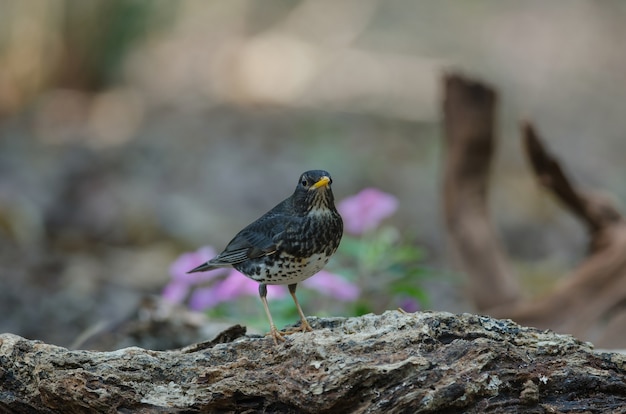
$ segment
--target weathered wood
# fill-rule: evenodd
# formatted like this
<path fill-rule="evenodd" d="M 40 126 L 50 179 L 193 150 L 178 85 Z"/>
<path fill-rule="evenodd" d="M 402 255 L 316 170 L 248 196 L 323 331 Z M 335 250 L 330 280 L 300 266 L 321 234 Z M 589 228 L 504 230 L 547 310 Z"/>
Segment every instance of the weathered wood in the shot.
<path fill-rule="evenodd" d="M 589 254 L 571 274 L 564 277 L 551 291 L 536 299 L 522 301 L 519 288 L 495 232 L 487 205 L 490 166 L 494 155 L 496 92 L 482 83 L 449 74 L 445 78 L 444 100 L 446 156 L 444 167 L 444 185 L 443 192 L 446 224 L 451 250 L 455 253 L 462 270 L 467 274 L 473 302 L 480 311 L 498 317 L 510 318 L 524 325 L 569 333 L 604 347 L 626 347 L 626 268 L 626 221 L 611 198 L 597 192 L 583 191 L 571 181 L 557 157 L 548 150 L 536 130 L 529 121 L 521 124 L 523 147 L 539 184 L 553 195 L 586 226 L 589 234 Z"/>
<path fill-rule="evenodd" d="M 296 412 L 425 413 L 460 412 L 473 413 L 626 412 L 626 357 L 617 353 L 595 353 L 589 344 L 582 343 L 569 336 L 522 327 L 512 322 L 467 314 L 427 313 L 406 314 L 398 311 L 389 311 L 381 315 L 328 319 L 310 318 L 314 332 L 289 335 L 286 343 L 275 346 L 270 338 L 239 337 L 231 343 L 205 343 L 178 350 L 157 352 L 138 348 L 127 348 L 112 352 L 73 351 L 9 334 L 0 335 L 0 411 L 14 413 L 169 412 Z M 241 334 L 241 328 L 236 328 L 223 338 L 231 338 Z"/>
<path fill-rule="evenodd" d="M 508 265 L 507 259 L 493 229 L 488 207 L 488 196 L 489 174 L 496 142 L 495 128 L 497 96 L 492 87 L 451 74 L 444 77 L 444 101 L 443 105 L 445 136 L 444 185 L 443 192 L 444 216 L 448 234 L 448 244 L 455 259 L 471 281 L 468 285 L 475 306 L 482 312 L 518 301 L 520 296 L 516 279 Z"/>
<path fill-rule="evenodd" d="M 495 315 L 513 318 L 520 323 L 570 333 L 606 347 L 626 346 L 626 317 L 626 222 L 610 198 L 600 194 L 581 190 L 571 182 L 557 158 L 547 150 L 535 129 L 528 121 L 521 125 L 524 146 L 531 165 L 539 183 L 587 226 L 589 234 L 589 254 L 572 273 L 564 278 L 550 292 L 536 300 L 518 304 L 498 311 Z"/>
<path fill-rule="evenodd" d="M 590 251 L 594 252 L 603 248 L 607 243 L 604 232 L 610 232 L 613 227 L 624 224 L 624 218 L 613 201 L 604 195 L 579 189 L 571 182 L 556 156 L 549 152 L 539 136 L 534 126 L 528 120 L 521 123 L 522 139 L 527 157 L 538 182 L 545 190 L 550 192 L 568 209 L 586 225 L 590 234 Z"/>

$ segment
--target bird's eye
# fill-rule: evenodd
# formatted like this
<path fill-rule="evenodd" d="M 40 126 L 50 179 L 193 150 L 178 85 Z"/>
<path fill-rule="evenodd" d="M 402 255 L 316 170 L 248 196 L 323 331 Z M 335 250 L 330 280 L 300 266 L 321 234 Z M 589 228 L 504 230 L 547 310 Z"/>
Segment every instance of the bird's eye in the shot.
<path fill-rule="evenodd" d="M 303 178 L 301 181 L 301 185 L 305 187 L 309 186 L 308 185 L 308 184 L 307 180 Z"/>

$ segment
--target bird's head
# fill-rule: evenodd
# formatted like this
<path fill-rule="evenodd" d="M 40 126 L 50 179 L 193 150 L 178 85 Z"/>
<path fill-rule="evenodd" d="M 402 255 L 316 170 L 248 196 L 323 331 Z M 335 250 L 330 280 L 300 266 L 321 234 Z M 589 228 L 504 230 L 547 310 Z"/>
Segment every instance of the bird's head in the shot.
<path fill-rule="evenodd" d="M 294 193 L 294 207 L 307 213 L 313 210 L 320 209 L 318 210 L 334 209 L 334 197 L 331 189 L 332 179 L 329 173 L 323 170 L 312 170 L 303 173 L 300 177 L 298 184 Z"/>

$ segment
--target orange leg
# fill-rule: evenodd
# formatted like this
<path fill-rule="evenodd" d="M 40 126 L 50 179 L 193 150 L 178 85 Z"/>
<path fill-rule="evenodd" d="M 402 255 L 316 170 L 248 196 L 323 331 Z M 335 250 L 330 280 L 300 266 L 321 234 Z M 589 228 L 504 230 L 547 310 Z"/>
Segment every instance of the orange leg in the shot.
<path fill-rule="evenodd" d="M 300 329 L 302 332 L 311 331 L 313 330 L 309 323 L 308 322 L 304 314 L 298 301 L 295 293 L 296 293 L 297 284 L 296 283 L 288 285 L 289 291 L 296 305 L 299 314 L 301 319 L 301 324 Z"/>
<path fill-rule="evenodd" d="M 269 333 L 273 338 L 275 345 L 278 345 L 278 341 L 286 341 L 277 329 L 273 321 L 266 298 L 267 294 L 267 288 L 265 284 L 259 284 L 259 294 L 264 307 L 265 311 L 270 323 L 270 331 Z"/>

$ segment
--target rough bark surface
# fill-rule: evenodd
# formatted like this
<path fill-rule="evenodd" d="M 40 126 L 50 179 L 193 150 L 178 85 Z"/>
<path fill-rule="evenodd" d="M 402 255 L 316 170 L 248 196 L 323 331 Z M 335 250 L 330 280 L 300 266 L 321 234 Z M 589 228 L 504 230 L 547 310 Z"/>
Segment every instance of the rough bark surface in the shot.
<path fill-rule="evenodd" d="M 127 348 L 112 352 L 70 350 L 8 334 L 0 335 L 0 411 L 13 413 L 164 412 L 297 412 L 324 413 L 351 412 L 368 413 L 391 412 L 429 413 L 464 412 L 473 413 L 626 412 L 626 357 L 613 353 L 595 353 L 590 346 L 569 336 L 522 327 L 510 321 L 467 314 L 429 313 L 406 314 L 398 311 L 352 318 L 310 319 L 315 331 L 290 335 L 286 343 L 275 346 L 270 338 L 246 337 L 242 327 L 234 327 L 215 340 L 178 350 L 156 352 L 139 348 Z"/>

